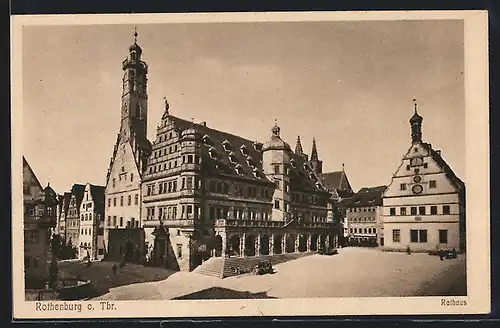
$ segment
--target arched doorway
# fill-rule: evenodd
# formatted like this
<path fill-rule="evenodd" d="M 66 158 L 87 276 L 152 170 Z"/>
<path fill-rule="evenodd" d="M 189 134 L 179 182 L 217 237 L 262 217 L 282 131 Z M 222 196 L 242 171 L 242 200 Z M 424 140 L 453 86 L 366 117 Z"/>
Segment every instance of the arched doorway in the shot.
<path fill-rule="evenodd" d="M 307 235 L 303 234 L 300 234 L 299 236 L 299 240 L 298 251 L 301 252 L 305 252 L 307 249 Z"/>
<path fill-rule="evenodd" d="M 260 255 L 269 255 L 269 236 L 265 235 L 262 235 L 260 238 Z"/>
<path fill-rule="evenodd" d="M 282 243 L 283 237 L 280 235 L 276 235 L 274 236 L 273 245 L 273 253 L 276 254 L 281 254 L 283 250 L 282 249 Z"/>
<path fill-rule="evenodd" d="M 311 241 L 310 250 L 313 251 L 317 251 L 318 249 L 317 245 L 318 243 L 318 235 L 314 234 L 311 237 Z"/>
<path fill-rule="evenodd" d="M 245 244 L 245 248 L 244 255 L 247 256 L 254 256 L 256 255 L 255 244 L 255 236 L 251 235 L 247 235 L 246 237 Z"/>
<path fill-rule="evenodd" d="M 214 244 L 215 256 L 218 257 L 222 256 L 223 241 L 221 236 L 216 234 Z"/>
<path fill-rule="evenodd" d="M 131 262 L 133 261 L 134 253 L 134 248 L 132 242 L 129 240 L 128 239 L 125 245 L 125 251 L 124 258 L 126 262 Z"/>
<path fill-rule="evenodd" d="M 237 235 L 232 235 L 229 240 L 229 248 L 228 253 L 229 251 L 229 256 L 240 256 L 240 237 Z"/>
<path fill-rule="evenodd" d="M 291 234 L 287 234 L 286 237 L 286 243 L 285 252 L 287 253 L 291 253 L 295 252 L 295 235 Z"/>

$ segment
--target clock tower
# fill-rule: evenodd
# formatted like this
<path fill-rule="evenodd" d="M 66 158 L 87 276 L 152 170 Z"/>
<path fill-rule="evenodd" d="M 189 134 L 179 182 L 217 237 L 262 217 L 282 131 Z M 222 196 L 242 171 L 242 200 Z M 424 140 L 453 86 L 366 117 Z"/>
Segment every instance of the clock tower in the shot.
<path fill-rule="evenodd" d="M 383 214 L 384 248 L 402 251 L 408 247 L 413 251 L 429 251 L 439 249 L 448 249 L 465 250 L 465 185 L 454 173 L 442 156 L 440 150 L 435 150 L 430 143 L 422 141 L 422 124 L 423 118 L 417 112 L 416 104 L 414 102 L 414 114 L 410 119 L 412 141 L 390 183 L 383 196 Z"/>
<path fill-rule="evenodd" d="M 141 60 L 142 51 L 141 47 L 137 44 L 137 31 L 134 34 L 134 43 L 129 48 L 129 52 L 128 56 L 122 63 L 122 68 L 124 72 L 123 80 L 121 107 L 121 118 L 120 139 L 122 143 L 126 142 L 135 137 L 141 139 L 146 139 L 147 135 L 147 79 L 148 67 L 146 63 Z"/>

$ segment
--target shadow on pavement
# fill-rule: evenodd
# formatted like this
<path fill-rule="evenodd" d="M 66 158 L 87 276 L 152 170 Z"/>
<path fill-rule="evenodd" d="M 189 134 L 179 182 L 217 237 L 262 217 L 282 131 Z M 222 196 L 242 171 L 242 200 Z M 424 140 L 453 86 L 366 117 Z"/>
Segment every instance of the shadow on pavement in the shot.
<path fill-rule="evenodd" d="M 174 300 L 181 300 L 204 299 L 276 299 L 276 297 L 267 296 L 267 292 L 254 293 L 238 291 L 219 287 L 211 287 L 211 288 L 174 298 Z"/>
<path fill-rule="evenodd" d="M 91 290 L 89 298 L 97 297 L 105 294 L 109 292 L 110 288 L 114 288 L 127 285 L 155 281 L 160 281 L 165 279 L 172 275 L 175 271 L 162 268 L 153 267 L 149 267 L 133 264 L 127 264 L 123 267 L 118 267 L 115 275 L 112 269 L 114 262 L 101 262 L 93 262 L 91 266 L 88 266 L 84 263 L 61 263 L 59 267 L 59 277 L 64 279 L 71 278 L 77 278 L 80 280 L 91 280 Z"/>

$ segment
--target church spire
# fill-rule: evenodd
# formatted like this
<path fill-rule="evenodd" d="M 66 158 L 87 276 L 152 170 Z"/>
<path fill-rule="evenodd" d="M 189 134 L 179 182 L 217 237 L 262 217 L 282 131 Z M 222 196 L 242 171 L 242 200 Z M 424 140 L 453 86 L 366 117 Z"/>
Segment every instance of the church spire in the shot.
<path fill-rule="evenodd" d="M 414 109 L 414 114 L 409 120 L 411 128 L 412 143 L 417 143 L 422 141 L 422 125 L 423 117 L 418 114 L 417 108 L 417 104 L 416 99 L 413 99 Z"/>
<path fill-rule="evenodd" d="M 311 155 L 310 159 L 311 161 L 318 160 L 318 157 L 316 143 L 315 139 L 313 136 Z"/>
<path fill-rule="evenodd" d="M 319 160 L 316 143 L 315 138 L 313 138 L 312 150 L 311 151 L 310 163 L 314 170 L 316 174 L 322 174 L 322 162 L 323 161 Z"/>
<path fill-rule="evenodd" d="M 298 136 L 297 139 L 295 150 L 295 154 L 299 155 L 303 155 L 303 149 L 301 143 L 300 136 Z"/>

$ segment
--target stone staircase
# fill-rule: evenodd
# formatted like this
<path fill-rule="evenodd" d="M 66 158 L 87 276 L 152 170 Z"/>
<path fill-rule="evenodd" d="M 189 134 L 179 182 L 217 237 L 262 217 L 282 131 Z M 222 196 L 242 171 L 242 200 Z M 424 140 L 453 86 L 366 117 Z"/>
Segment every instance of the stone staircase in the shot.
<path fill-rule="evenodd" d="M 273 266 L 282 263 L 300 258 L 314 254 L 315 252 L 305 252 L 301 253 L 292 253 L 273 255 L 266 255 L 247 257 L 213 257 L 203 263 L 192 272 L 215 277 L 222 278 L 238 275 L 238 273 L 233 269 L 238 267 L 241 273 L 249 272 L 252 269 L 260 262 L 265 261 L 269 261 Z"/>

